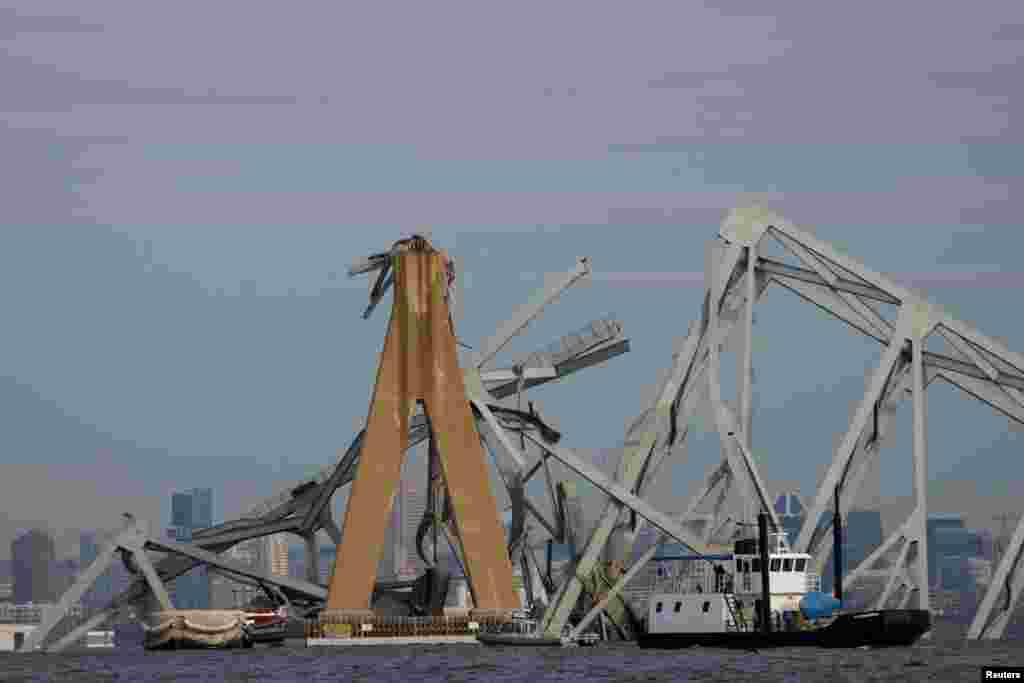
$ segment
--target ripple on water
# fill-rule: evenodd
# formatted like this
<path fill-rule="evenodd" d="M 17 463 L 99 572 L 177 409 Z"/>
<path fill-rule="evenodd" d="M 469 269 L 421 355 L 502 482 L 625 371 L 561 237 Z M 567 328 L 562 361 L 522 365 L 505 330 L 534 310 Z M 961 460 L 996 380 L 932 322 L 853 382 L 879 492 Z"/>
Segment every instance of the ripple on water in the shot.
<path fill-rule="evenodd" d="M 28 655 L 0 653 L 0 680 L 7 682 L 26 681 L 254 681 L 360 681 L 414 683 L 421 681 L 522 681 L 530 683 L 553 681 L 757 681 L 761 683 L 828 681 L 890 680 L 911 683 L 918 680 L 949 681 L 977 680 L 981 665 L 1024 665 L 1024 641 L 967 642 L 959 640 L 891 650 L 828 650 L 796 649 L 753 654 L 707 649 L 680 651 L 641 650 L 628 643 L 588 648 L 529 650 L 465 646 L 457 647 L 326 649 L 285 648 L 227 652 L 146 653 L 140 650 L 68 653 L 57 655 Z"/>

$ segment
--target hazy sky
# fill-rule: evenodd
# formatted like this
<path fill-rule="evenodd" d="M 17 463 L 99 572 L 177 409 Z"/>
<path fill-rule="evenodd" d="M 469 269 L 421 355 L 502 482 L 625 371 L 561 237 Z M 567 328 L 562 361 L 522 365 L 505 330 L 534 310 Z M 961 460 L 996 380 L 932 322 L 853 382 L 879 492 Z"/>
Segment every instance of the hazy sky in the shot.
<path fill-rule="evenodd" d="M 109 524 L 126 507 L 162 526 L 171 489 L 215 485 L 217 516 L 227 515 L 345 447 L 366 412 L 388 307 L 362 322 L 369 283 L 344 276 L 348 264 L 423 226 L 461 261 L 466 311 L 458 334 L 473 345 L 523 302 L 545 273 L 569 270 L 578 256 L 591 256 L 596 274 L 591 285 L 570 291 L 515 346 L 526 352 L 607 313 L 623 320 L 634 351 L 535 395 L 566 433 L 565 444 L 582 449 L 614 447 L 689 321 L 699 316 L 704 248 L 725 212 L 744 193 L 760 193 L 769 205 L 872 267 L 914 287 L 1020 352 L 1024 345 L 1018 299 L 1021 286 L 1024 6 L 1019 3 L 818 3 L 750 16 L 742 3 L 316 3 L 223 2 L 197 5 L 92 2 L 0 3 L 0 416 L 0 514 L 8 524 L 45 518 L 57 528 Z M 880 349 L 780 289 L 758 308 L 757 392 L 754 437 L 769 480 L 797 483 L 809 494 Z M 930 393 L 930 470 L 937 487 L 1023 494 L 1018 433 L 987 407 L 938 385 Z M 883 494 L 909 496 L 909 403 L 883 470 Z M 667 493 L 684 491 L 720 456 L 708 434 L 666 481 Z"/>

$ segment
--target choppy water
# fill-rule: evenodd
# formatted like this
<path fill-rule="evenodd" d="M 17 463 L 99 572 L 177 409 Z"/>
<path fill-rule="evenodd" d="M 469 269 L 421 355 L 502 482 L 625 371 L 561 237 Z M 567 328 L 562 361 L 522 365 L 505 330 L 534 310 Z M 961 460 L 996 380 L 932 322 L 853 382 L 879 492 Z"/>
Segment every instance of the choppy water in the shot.
<path fill-rule="evenodd" d="M 675 651 L 640 650 L 632 644 L 613 644 L 587 648 L 523 650 L 466 645 L 443 647 L 282 648 L 241 651 L 199 651 L 151 654 L 140 650 L 68 653 L 56 655 L 0 654 L 0 681 L 48 681 L 350 681 L 415 683 L 421 681 L 691 681 L 828 682 L 893 681 L 912 683 L 919 681 L 978 681 L 982 665 L 1024 666 L 1024 641 L 967 642 L 960 640 L 933 641 L 902 649 L 831 651 L 801 648 L 752 654 L 706 649 Z"/>

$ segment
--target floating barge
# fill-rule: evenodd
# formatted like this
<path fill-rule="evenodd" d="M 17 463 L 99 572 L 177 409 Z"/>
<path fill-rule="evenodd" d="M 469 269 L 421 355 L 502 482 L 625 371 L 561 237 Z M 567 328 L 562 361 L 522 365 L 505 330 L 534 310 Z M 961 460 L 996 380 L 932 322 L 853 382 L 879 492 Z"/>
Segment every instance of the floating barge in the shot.
<path fill-rule="evenodd" d="M 279 645 L 284 643 L 287 632 L 287 619 L 285 614 L 271 609 L 255 609 L 251 610 L 173 610 L 154 613 L 147 623 L 143 623 L 144 637 L 143 645 L 146 650 L 219 649 L 250 648 L 257 644 Z"/>
<path fill-rule="evenodd" d="M 143 645 L 146 650 L 209 649 L 220 649 L 241 648 L 245 646 L 245 614 L 240 610 L 168 610 L 155 613 L 143 626 L 145 635 Z"/>
<path fill-rule="evenodd" d="M 311 647 L 330 646 L 391 645 L 426 645 L 481 644 L 476 635 L 483 629 L 496 629 L 510 620 L 500 617 L 439 616 L 412 617 L 398 616 L 337 617 L 323 614 L 317 619 L 308 621 L 306 627 L 306 644 Z"/>

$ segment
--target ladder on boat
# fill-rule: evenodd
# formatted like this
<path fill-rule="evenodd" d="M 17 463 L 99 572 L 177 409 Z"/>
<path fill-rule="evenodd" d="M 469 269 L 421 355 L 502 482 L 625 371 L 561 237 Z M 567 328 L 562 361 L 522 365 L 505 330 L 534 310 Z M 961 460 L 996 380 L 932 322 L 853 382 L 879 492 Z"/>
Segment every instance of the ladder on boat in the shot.
<path fill-rule="evenodd" d="M 726 623 L 726 631 L 749 631 L 748 626 L 741 610 L 736 603 L 736 598 L 734 593 L 725 593 L 724 596 L 725 603 L 729 612 L 729 617 Z"/>

